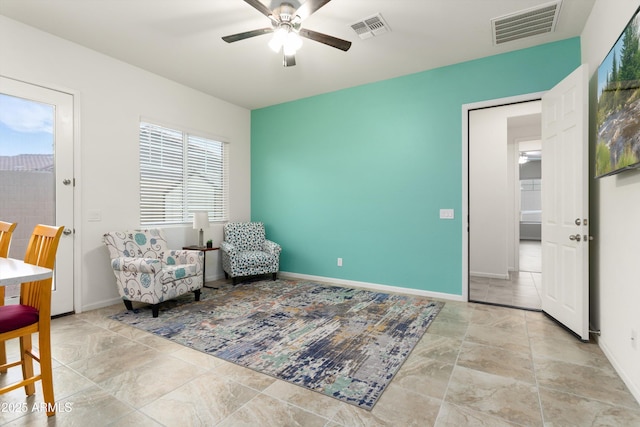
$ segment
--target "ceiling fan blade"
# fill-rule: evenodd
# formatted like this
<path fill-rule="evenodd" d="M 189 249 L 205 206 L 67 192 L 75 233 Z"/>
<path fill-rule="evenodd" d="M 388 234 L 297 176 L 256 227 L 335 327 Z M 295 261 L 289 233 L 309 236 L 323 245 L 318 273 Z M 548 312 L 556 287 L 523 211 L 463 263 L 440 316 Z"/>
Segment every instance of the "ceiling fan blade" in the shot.
<path fill-rule="evenodd" d="M 230 43 L 261 35 L 271 33 L 274 31 L 273 28 L 269 27 L 240 33 L 226 36 L 221 38 L 228 43 Z"/>
<path fill-rule="evenodd" d="M 258 0 L 244 0 L 245 2 L 253 7 L 261 13 L 268 17 L 269 17 L 273 14 L 271 10 Z"/>
<path fill-rule="evenodd" d="M 297 9 L 296 13 L 301 19 L 303 21 L 315 12 L 326 4 L 332 0 L 307 0 Z"/>
<path fill-rule="evenodd" d="M 302 28 L 299 32 L 299 35 L 308 39 L 316 41 L 333 47 L 344 51 L 348 51 L 352 43 L 348 41 L 341 39 L 325 34 Z"/>
<path fill-rule="evenodd" d="M 284 55 L 283 58 L 283 66 L 285 67 L 296 66 L 295 55 Z"/>

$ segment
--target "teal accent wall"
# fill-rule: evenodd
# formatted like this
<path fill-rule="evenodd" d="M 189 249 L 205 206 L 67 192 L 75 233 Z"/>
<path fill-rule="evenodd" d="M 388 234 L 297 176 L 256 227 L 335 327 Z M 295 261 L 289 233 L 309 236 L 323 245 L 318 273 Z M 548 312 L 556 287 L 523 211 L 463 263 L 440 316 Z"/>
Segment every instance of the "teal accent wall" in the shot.
<path fill-rule="evenodd" d="M 265 222 L 268 237 L 282 245 L 281 271 L 460 295 L 462 291 L 462 105 L 470 103 L 548 90 L 581 64 L 579 37 L 347 89 L 251 111 L 251 220 Z M 454 208 L 455 220 L 439 220 L 440 208 Z M 337 267 L 337 257 L 343 258 L 343 267 Z"/>

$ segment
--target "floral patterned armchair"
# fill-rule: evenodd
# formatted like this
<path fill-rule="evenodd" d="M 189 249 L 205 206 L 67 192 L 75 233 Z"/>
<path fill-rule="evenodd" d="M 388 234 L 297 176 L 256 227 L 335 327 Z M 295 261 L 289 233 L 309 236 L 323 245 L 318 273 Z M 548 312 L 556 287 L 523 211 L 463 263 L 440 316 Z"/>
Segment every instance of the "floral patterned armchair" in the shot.
<path fill-rule="evenodd" d="M 222 256 L 222 266 L 226 277 L 232 277 L 234 286 L 238 277 L 266 274 L 271 274 L 274 281 L 279 270 L 279 259 L 281 251 L 281 246 L 265 238 L 265 231 L 264 224 L 260 222 L 250 222 L 246 223 L 227 223 L 224 227 L 224 240 L 219 244 Z"/>
<path fill-rule="evenodd" d="M 204 252 L 192 250 L 169 250 L 162 230 L 156 229 L 116 232 L 111 232 L 104 234 L 103 240 L 109 251 L 113 270 L 119 292 L 127 309 L 132 310 L 132 301 L 142 302 L 152 304 L 152 316 L 157 318 L 160 303 L 189 292 L 194 292 L 196 301 L 200 301 L 200 294 L 203 283 Z"/>

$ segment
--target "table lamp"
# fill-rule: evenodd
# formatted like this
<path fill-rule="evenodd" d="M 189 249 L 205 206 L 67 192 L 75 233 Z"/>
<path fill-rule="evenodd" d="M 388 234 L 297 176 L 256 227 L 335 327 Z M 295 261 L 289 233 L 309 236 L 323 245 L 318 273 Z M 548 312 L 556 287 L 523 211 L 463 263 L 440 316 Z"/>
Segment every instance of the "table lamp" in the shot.
<path fill-rule="evenodd" d="M 193 229 L 199 229 L 199 239 L 198 246 L 202 247 L 204 246 L 203 239 L 203 229 L 209 227 L 208 211 L 195 211 L 193 215 Z"/>

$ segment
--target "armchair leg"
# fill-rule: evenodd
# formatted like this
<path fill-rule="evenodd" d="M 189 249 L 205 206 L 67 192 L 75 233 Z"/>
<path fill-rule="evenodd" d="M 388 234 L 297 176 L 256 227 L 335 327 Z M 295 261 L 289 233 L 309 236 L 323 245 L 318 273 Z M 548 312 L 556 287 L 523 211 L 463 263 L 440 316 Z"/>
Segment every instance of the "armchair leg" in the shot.
<path fill-rule="evenodd" d="M 159 304 L 153 304 L 152 307 L 152 316 L 153 318 L 157 318 L 159 314 Z"/>
<path fill-rule="evenodd" d="M 275 281 L 277 280 L 277 273 L 272 273 L 272 280 Z"/>
<path fill-rule="evenodd" d="M 132 311 L 133 309 L 132 302 L 129 300 L 123 300 L 124 306 L 125 304 L 126 309 Z"/>
<path fill-rule="evenodd" d="M 195 297 L 195 301 L 200 301 L 201 294 L 201 290 L 199 289 L 194 291 Z"/>

